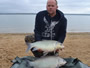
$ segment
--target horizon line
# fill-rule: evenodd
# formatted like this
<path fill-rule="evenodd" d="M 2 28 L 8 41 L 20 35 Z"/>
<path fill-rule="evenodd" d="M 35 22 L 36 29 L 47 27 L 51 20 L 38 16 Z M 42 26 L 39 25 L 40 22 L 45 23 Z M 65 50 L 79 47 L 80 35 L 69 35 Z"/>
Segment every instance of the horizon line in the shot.
<path fill-rule="evenodd" d="M 33 15 L 36 15 L 38 13 L 0 13 L 0 15 L 31 15 L 29 14 Z M 80 13 L 64 13 L 64 15 L 90 15 L 90 14 L 88 14 L 82 13 L 84 14 Z"/>

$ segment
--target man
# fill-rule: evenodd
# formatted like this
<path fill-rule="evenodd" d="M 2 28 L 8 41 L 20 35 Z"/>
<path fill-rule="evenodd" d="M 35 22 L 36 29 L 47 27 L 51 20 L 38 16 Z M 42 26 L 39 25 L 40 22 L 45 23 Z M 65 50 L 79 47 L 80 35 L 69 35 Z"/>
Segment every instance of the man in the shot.
<path fill-rule="evenodd" d="M 46 40 L 55 40 L 61 43 L 63 43 L 66 36 L 67 21 L 65 17 L 64 18 L 64 14 L 59 10 L 58 9 L 57 1 L 55 0 L 48 0 L 47 3 L 47 7 L 46 5 L 47 10 L 42 11 L 38 13 L 37 12 L 35 23 L 35 27 L 34 31 L 35 35 L 35 41 Z M 43 56 L 42 52 L 34 51 L 36 52 L 33 52 L 36 57 L 40 57 L 42 54 Z M 52 53 L 48 53 L 51 55 L 53 55 L 53 51 Z"/>

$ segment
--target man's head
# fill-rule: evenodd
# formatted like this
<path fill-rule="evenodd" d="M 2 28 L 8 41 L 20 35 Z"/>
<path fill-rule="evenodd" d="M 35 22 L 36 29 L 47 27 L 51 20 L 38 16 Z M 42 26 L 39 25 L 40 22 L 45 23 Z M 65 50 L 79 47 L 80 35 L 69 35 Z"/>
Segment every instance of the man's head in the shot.
<path fill-rule="evenodd" d="M 58 8 L 57 3 L 57 1 L 55 0 L 48 0 L 47 3 L 47 7 L 46 5 L 47 9 L 47 10 L 50 15 L 51 17 L 52 15 L 52 17 L 56 15 L 56 9 Z"/>

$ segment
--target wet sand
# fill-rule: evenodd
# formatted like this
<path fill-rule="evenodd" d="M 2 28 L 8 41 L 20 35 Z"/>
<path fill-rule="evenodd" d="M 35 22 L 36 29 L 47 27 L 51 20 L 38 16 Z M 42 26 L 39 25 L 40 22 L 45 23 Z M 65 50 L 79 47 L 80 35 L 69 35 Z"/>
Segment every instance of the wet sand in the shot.
<path fill-rule="evenodd" d="M 25 51 L 27 47 L 24 41 L 24 39 L 26 35 L 31 35 L 29 34 L 19 34 L 15 33 L 17 34 L 0 34 L 0 68 L 10 68 L 12 64 L 11 61 L 12 60 L 17 56 L 20 57 L 29 56 L 33 56 L 33 54 L 31 52 L 27 53 L 25 53 Z M 71 56 L 72 57 L 80 59 L 82 62 L 90 66 L 90 33 L 67 33 L 66 39 L 65 39 L 64 43 L 65 49 L 59 52 L 61 53 L 59 55 L 64 58 L 65 56 L 66 58 Z"/>

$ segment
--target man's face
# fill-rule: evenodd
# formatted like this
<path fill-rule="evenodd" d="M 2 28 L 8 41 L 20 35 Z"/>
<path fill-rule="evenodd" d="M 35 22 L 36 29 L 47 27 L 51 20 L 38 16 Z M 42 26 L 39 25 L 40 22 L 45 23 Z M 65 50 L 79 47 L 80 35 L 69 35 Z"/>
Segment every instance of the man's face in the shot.
<path fill-rule="evenodd" d="M 56 1 L 54 0 L 48 0 L 47 5 L 47 10 L 50 15 L 56 14 L 56 9 L 59 7 L 56 5 Z"/>

